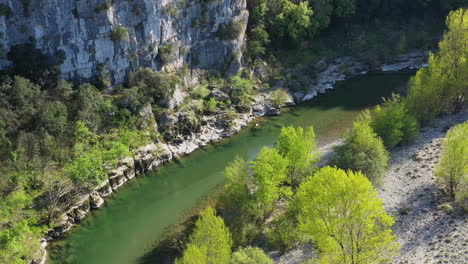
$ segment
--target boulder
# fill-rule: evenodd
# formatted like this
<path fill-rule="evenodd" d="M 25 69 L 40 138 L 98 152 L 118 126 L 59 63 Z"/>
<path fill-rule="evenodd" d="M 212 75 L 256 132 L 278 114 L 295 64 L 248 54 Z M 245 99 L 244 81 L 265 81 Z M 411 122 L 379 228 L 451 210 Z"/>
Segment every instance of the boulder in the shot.
<path fill-rule="evenodd" d="M 97 209 L 101 207 L 104 203 L 104 201 L 102 197 L 100 197 L 99 193 L 95 191 L 90 194 L 90 205 L 91 209 Z"/>
<path fill-rule="evenodd" d="M 97 187 L 94 190 L 98 192 L 101 197 L 105 197 L 109 195 L 113 192 L 112 188 L 108 179 L 106 179 Z"/>

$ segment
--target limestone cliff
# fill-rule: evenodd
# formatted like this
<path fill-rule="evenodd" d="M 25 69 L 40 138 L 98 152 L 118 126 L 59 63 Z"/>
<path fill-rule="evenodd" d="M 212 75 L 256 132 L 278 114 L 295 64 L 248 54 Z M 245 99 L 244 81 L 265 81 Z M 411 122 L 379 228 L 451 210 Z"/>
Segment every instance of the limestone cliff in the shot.
<path fill-rule="evenodd" d="M 12 46 L 35 39 L 36 47 L 52 57 L 66 57 L 61 66 L 63 79 L 85 79 L 98 75 L 98 69 L 106 65 L 114 82 L 122 82 L 128 72 L 139 67 L 150 67 L 156 70 L 162 70 L 171 72 L 186 66 L 193 70 L 204 70 L 222 72 L 236 72 L 240 67 L 242 56 L 241 50 L 244 44 L 247 19 L 246 0 L 0 0 L 1 9 L 0 24 L 2 56 L 0 66 L 5 67 L 9 63 L 4 56 Z"/>

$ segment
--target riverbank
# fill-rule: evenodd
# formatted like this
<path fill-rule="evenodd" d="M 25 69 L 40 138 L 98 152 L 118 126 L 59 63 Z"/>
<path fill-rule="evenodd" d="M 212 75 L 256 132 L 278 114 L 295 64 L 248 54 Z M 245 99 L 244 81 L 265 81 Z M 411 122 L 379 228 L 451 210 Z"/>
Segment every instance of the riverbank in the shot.
<path fill-rule="evenodd" d="M 379 196 L 383 199 L 385 208 L 395 218 L 394 232 L 402 246 L 399 256 L 393 260 L 395 264 L 406 263 L 416 264 L 423 263 L 466 263 L 468 256 L 466 235 L 468 231 L 468 215 L 463 213 L 442 191 L 436 183 L 434 171 L 441 154 L 441 143 L 448 129 L 460 123 L 468 121 L 468 110 L 463 113 L 442 117 L 434 121 L 432 125 L 422 129 L 421 135 L 413 144 L 396 148 L 392 151 L 388 169 L 382 183 L 378 188 Z M 315 256 L 312 245 L 306 244 L 281 256 L 274 255 L 276 264 L 299 264 Z M 328 157 L 333 155 L 333 148 L 324 148 L 324 158 L 320 163 L 321 167 L 325 165 Z M 339 145 L 343 142 L 339 140 L 329 146 Z"/>

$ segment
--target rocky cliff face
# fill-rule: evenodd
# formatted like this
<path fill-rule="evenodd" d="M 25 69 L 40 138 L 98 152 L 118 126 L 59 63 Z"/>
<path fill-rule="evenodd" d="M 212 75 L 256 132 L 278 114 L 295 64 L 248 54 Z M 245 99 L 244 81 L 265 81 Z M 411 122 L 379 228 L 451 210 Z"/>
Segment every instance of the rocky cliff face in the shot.
<path fill-rule="evenodd" d="M 8 9 L 0 15 L 0 26 L 2 49 L 4 55 L 12 46 L 35 39 L 37 47 L 48 55 L 65 58 L 61 67 L 63 79 L 86 79 L 97 75 L 104 64 L 115 82 L 123 81 L 128 71 L 134 70 L 139 67 L 146 67 L 171 72 L 186 66 L 193 70 L 236 72 L 240 67 L 248 13 L 246 9 L 246 0 L 0 0 L 3 9 Z M 0 62 L 1 67 L 8 65 L 8 61 L 4 57 Z M 230 31 L 227 37 L 222 35 L 226 31 Z"/>

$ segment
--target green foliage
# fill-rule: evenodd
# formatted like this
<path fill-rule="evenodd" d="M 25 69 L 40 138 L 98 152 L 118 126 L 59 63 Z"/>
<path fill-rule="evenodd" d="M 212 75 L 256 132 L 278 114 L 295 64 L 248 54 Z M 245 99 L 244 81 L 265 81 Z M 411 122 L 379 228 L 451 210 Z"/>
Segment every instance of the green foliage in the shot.
<path fill-rule="evenodd" d="M 215 210 L 211 208 L 208 208 L 201 213 L 200 218 L 196 221 L 194 230 L 189 239 L 189 241 L 182 257 L 175 262 L 178 264 L 211 263 L 228 264 L 231 256 L 231 249 L 233 244 L 231 236 L 228 229 L 224 224 L 223 219 L 217 216 Z"/>
<path fill-rule="evenodd" d="M 135 72 L 131 72 L 129 75 L 129 87 L 139 87 L 139 92 L 143 94 L 143 96 L 152 100 L 152 102 L 157 102 L 162 99 L 173 94 L 175 85 L 176 85 L 177 81 L 173 76 L 165 75 L 159 72 L 155 72 L 149 68 L 140 68 Z"/>
<path fill-rule="evenodd" d="M 205 113 L 216 113 L 218 110 L 218 104 L 219 102 L 213 97 L 208 100 L 205 100 L 204 103 L 203 108 Z"/>
<path fill-rule="evenodd" d="M 100 113 L 100 104 L 102 100 L 102 96 L 96 87 L 86 83 L 79 87 L 76 96 L 75 103 L 76 101 L 77 120 L 85 122 L 87 126 L 91 128 L 93 131 L 97 131 L 101 124 L 101 117 L 96 113 Z"/>
<path fill-rule="evenodd" d="M 419 132 L 418 125 L 416 119 L 409 114 L 404 103 L 403 103 L 398 95 L 393 94 L 391 98 L 385 99 L 382 105 L 376 107 L 371 125 L 375 133 L 381 137 L 386 147 L 390 149 L 399 144 L 411 142 L 413 140 L 418 136 Z"/>
<path fill-rule="evenodd" d="M 272 105 L 275 107 L 281 107 L 285 105 L 285 103 L 283 103 L 289 99 L 289 95 L 284 89 L 280 88 L 281 89 L 278 89 L 273 92 L 272 91 L 271 97 Z"/>
<path fill-rule="evenodd" d="M 443 152 L 435 172 L 438 182 L 447 189 L 449 193 L 452 197 L 456 197 L 457 195 L 465 197 L 464 199 L 458 199 L 463 205 L 467 202 L 462 200 L 466 199 L 466 178 L 468 174 L 468 122 L 456 126 L 449 131 L 444 139 L 442 146 Z M 458 189 L 461 184 L 462 190 Z"/>
<path fill-rule="evenodd" d="M 229 263 L 232 264 L 274 264 L 273 260 L 270 259 L 267 254 L 266 254 L 259 248 L 255 248 L 250 246 L 248 247 L 239 249 L 239 250 L 234 253 L 233 254 L 231 259 Z"/>
<path fill-rule="evenodd" d="M 118 26 L 114 28 L 113 28 L 109 36 L 112 41 L 117 42 L 124 40 L 128 38 L 128 28 L 127 28 L 123 26 Z"/>
<path fill-rule="evenodd" d="M 247 48 L 246 55 L 253 60 L 257 57 L 262 56 L 264 56 L 266 52 L 266 46 L 271 42 L 270 39 L 269 34 L 265 29 L 264 25 L 259 25 L 249 31 L 249 38 L 247 44 Z"/>
<path fill-rule="evenodd" d="M 216 32 L 216 36 L 221 39 L 224 40 L 234 40 L 238 38 L 242 32 L 243 28 L 242 22 L 240 21 L 231 20 L 230 22 L 226 24 L 222 24 L 219 26 L 219 30 Z"/>
<path fill-rule="evenodd" d="M 389 155 L 385 149 L 382 139 L 377 136 L 367 122 L 363 121 L 354 122 L 352 133 L 351 131 L 345 138 L 344 145 L 336 147 L 336 155 L 333 161 L 339 167 L 343 169 L 350 169 L 356 171 L 360 171 L 366 175 L 371 180 L 376 184 L 380 179 L 380 178 L 387 168 L 388 164 Z"/>
<path fill-rule="evenodd" d="M 389 262 L 398 252 L 399 246 L 391 229 L 394 222 L 391 216 L 386 213 L 382 201 L 378 196 L 370 181 L 360 172 L 345 171 L 329 167 L 324 167 L 300 186 L 297 192 L 297 206 L 299 213 L 300 230 L 313 238 L 320 250 L 320 258 L 328 263 L 380 263 Z"/>
<path fill-rule="evenodd" d="M 254 84 L 252 80 L 246 78 L 242 78 L 240 75 L 236 75 L 230 79 L 228 84 L 231 89 L 230 92 L 230 96 L 233 101 L 240 101 L 245 98 L 247 98 L 247 100 L 250 100 L 250 97 L 254 95 Z"/>
<path fill-rule="evenodd" d="M 166 64 L 174 62 L 177 58 L 177 47 L 172 43 L 165 43 L 159 50 L 158 56 L 158 60 L 163 64 Z"/>
<path fill-rule="evenodd" d="M 65 130 L 68 123 L 68 114 L 67 107 L 63 104 L 59 102 L 47 102 L 42 105 L 38 115 L 38 128 L 41 128 L 45 130 L 50 134 L 58 136 L 62 134 Z"/>
<path fill-rule="evenodd" d="M 255 191 L 253 199 L 249 207 L 251 214 L 257 218 L 262 219 L 268 215 L 271 211 L 275 202 L 281 197 L 290 195 L 290 190 L 286 187 L 282 186 L 283 183 L 288 181 L 287 174 L 287 160 L 282 157 L 275 149 L 264 147 L 260 152 L 255 160 L 251 162 L 251 167 L 254 175 L 252 182 L 255 186 Z"/>
<path fill-rule="evenodd" d="M 298 224 L 296 217 L 294 214 L 288 212 L 288 213 L 276 217 L 272 224 L 272 229 L 267 233 L 269 240 L 275 248 L 284 253 L 292 249 L 294 245 L 294 243 L 301 240 L 301 231 L 297 228 Z"/>
<path fill-rule="evenodd" d="M 425 68 L 420 69 L 416 75 L 411 79 L 409 93 L 406 100 L 406 104 L 409 110 L 421 123 L 426 124 L 440 114 L 450 108 L 456 111 L 460 110 L 463 105 L 468 92 L 466 84 L 468 81 L 468 12 L 465 8 L 450 13 L 447 19 L 447 25 L 448 29 L 439 45 L 439 50 L 437 54 L 431 54 L 429 58 L 429 66 Z"/>
<path fill-rule="evenodd" d="M 307 29 L 311 24 L 310 18 L 313 13 L 312 9 L 308 6 L 308 2 L 300 2 L 296 4 L 287 0 L 283 0 L 281 4 L 283 5 L 282 11 L 275 17 L 275 21 L 276 33 L 278 37 L 282 38 L 286 38 L 290 37 L 295 40 L 296 40 L 305 35 Z"/>
<path fill-rule="evenodd" d="M 276 143 L 275 147 L 279 154 L 287 160 L 288 164 L 288 175 L 291 181 L 297 186 L 301 181 L 313 168 L 313 164 L 319 161 L 320 155 L 317 149 L 317 143 L 314 130 L 312 126 L 305 129 L 301 127 L 295 128 L 291 126 L 289 127 L 283 127 Z"/>

